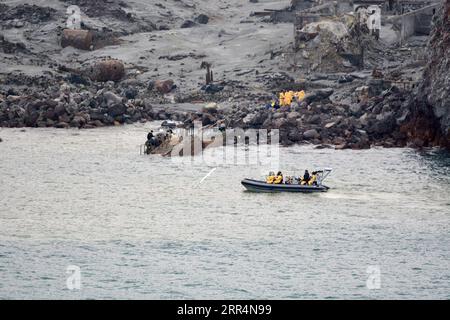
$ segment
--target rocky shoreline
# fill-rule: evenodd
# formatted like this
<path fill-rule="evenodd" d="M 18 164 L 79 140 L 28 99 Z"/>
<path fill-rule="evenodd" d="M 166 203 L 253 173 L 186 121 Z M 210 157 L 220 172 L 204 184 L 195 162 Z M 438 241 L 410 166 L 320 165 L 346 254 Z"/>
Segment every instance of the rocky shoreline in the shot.
<path fill-rule="evenodd" d="M 101 83 L 77 84 L 61 81 L 56 85 L 48 85 L 44 90 L 30 90 L 30 86 L 21 91 L 12 89 L 0 93 L 0 127 L 44 127 L 89 129 L 102 126 L 128 124 L 156 120 L 173 120 L 181 122 L 180 127 L 190 128 L 195 121 L 201 121 L 204 126 L 218 125 L 227 128 L 260 129 L 279 129 L 282 145 L 290 145 L 294 143 L 312 143 L 316 145 L 332 145 L 339 149 L 351 148 L 358 149 L 370 148 L 371 145 L 381 145 L 387 147 L 402 147 L 407 145 L 407 136 L 401 132 L 398 120 L 403 115 L 408 94 L 392 86 L 383 91 L 383 82 L 377 82 L 378 88 L 362 87 L 358 92 L 382 90 L 379 94 L 372 97 L 361 95 L 361 102 L 352 104 L 334 103 L 329 99 L 335 90 L 331 88 L 318 89 L 310 91 L 302 102 L 275 110 L 256 100 L 247 100 L 241 102 L 236 88 L 227 90 L 234 92 L 235 98 L 229 98 L 226 102 L 229 107 L 223 109 L 220 102 L 207 105 L 197 112 L 158 108 L 154 102 L 157 97 L 163 100 L 164 96 L 152 85 L 146 85 L 130 79 L 116 83 L 112 82 Z M 42 79 L 29 80 L 35 82 Z"/>

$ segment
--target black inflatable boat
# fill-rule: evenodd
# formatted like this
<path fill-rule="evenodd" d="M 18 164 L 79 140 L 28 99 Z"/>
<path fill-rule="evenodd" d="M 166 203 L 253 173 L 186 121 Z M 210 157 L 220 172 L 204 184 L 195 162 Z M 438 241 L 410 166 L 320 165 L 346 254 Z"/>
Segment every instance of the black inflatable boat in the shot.
<path fill-rule="evenodd" d="M 324 192 L 328 191 L 330 188 L 322 184 L 323 180 L 331 173 L 332 169 L 326 169 L 317 171 L 319 179 L 319 183 L 317 185 L 313 185 L 287 184 L 270 184 L 263 181 L 250 179 L 246 179 L 242 180 L 241 184 L 249 191 L 256 192 L 298 192 L 303 193 Z"/>

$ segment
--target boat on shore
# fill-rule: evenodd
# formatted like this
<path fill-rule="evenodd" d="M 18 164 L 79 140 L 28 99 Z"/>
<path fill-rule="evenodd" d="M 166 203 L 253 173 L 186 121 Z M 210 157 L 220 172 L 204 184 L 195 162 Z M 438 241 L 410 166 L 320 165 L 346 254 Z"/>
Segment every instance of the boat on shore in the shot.
<path fill-rule="evenodd" d="M 324 169 L 322 170 L 318 170 L 317 173 L 318 178 L 317 180 L 317 184 L 313 185 L 304 185 L 297 183 L 285 184 L 287 183 L 275 184 L 270 184 L 265 181 L 250 179 L 246 179 L 242 180 L 241 183 L 248 191 L 255 192 L 289 192 L 306 193 L 323 192 L 327 192 L 330 188 L 322 183 L 327 176 L 331 173 L 332 169 Z"/>

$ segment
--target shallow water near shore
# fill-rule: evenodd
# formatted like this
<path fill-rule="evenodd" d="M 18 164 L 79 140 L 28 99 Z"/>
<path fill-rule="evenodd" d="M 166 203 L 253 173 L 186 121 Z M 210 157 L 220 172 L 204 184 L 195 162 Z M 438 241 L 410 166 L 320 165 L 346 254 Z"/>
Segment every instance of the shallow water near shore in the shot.
<path fill-rule="evenodd" d="M 139 155 L 139 148 L 152 124 L 90 130 L 20 129 L 0 129 L 0 237 L 0 298 L 89 299 L 119 298 L 182 299 L 311 299 L 326 298 L 333 299 L 450 298 L 450 155 L 440 151 L 421 152 L 409 149 L 333 150 L 316 150 L 306 145 L 280 149 L 280 168 L 287 172 L 300 174 L 304 169 L 325 166 L 335 168 L 326 184 L 332 188 L 327 194 L 258 194 L 245 192 L 239 181 L 246 177 L 259 178 L 270 169 L 256 164 L 206 166 L 199 161 L 184 163 L 161 157 Z M 81 290 L 68 290 L 66 267 L 79 265 L 81 273 Z M 367 287 L 368 269 L 380 271 L 380 288 L 371 290 Z"/>

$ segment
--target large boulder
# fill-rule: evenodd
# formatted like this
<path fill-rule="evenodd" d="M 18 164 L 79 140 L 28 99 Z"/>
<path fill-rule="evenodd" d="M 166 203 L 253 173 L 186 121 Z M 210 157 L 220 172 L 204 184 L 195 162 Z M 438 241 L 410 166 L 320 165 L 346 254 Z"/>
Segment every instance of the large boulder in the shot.
<path fill-rule="evenodd" d="M 325 89 L 321 89 L 311 92 L 307 93 L 304 99 L 304 101 L 308 104 L 313 103 L 311 102 L 316 102 L 324 100 L 330 97 L 334 92 L 335 91 L 331 88 L 327 88 Z"/>
<path fill-rule="evenodd" d="M 118 116 L 121 116 L 125 114 L 127 110 L 127 107 L 123 104 L 115 104 L 115 105 L 108 107 L 108 115 L 109 115 L 114 118 Z"/>
<path fill-rule="evenodd" d="M 103 97 L 105 102 L 108 107 L 108 108 L 112 107 L 116 105 L 122 104 L 122 98 L 114 93 L 110 91 L 108 91 L 103 93 Z"/>

